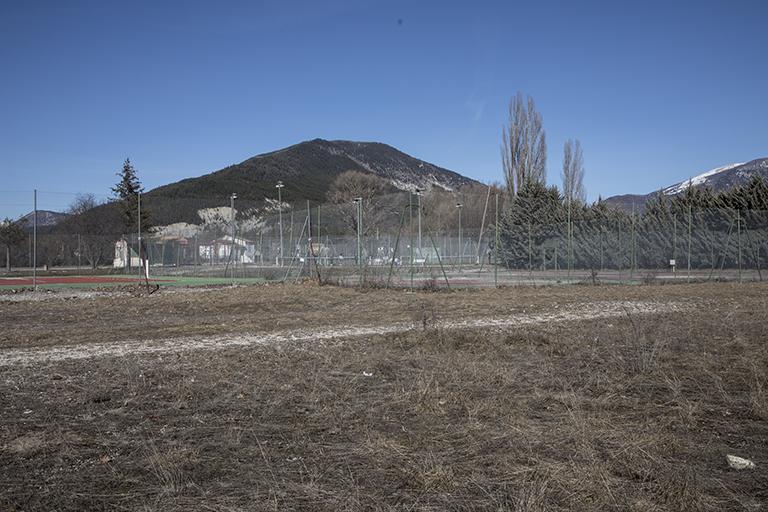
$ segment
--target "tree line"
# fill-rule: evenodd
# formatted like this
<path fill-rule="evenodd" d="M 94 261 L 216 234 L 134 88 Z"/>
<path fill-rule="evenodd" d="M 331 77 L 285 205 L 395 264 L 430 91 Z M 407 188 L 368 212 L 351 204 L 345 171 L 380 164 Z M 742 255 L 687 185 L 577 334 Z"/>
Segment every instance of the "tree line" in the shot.
<path fill-rule="evenodd" d="M 546 185 L 546 138 L 541 114 L 537 112 L 533 99 L 518 93 L 510 102 L 508 122 L 502 131 L 502 165 L 505 181 L 505 207 L 498 227 L 499 251 L 503 265 L 520 269 L 548 269 L 579 268 L 583 269 L 668 268 L 674 260 L 675 265 L 696 268 L 732 267 L 738 265 L 759 268 L 768 258 L 768 184 L 757 175 L 748 184 L 718 193 L 708 188 L 688 186 L 680 195 L 668 196 L 660 192 L 634 213 L 608 207 L 600 198 L 593 204 L 587 204 L 583 180 L 584 176 L 583 151 L 579 140 L 567 140 L 564 145 L 560 188 Z"/>

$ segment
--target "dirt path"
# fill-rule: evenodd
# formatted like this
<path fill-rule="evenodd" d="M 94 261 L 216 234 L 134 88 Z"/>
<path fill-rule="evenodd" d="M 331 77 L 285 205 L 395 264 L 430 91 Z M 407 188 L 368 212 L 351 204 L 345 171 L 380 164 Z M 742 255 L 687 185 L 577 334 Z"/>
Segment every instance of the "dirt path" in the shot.
<path fill-rule="evenodd" d="M 348 325 L 331 328 L 281 330 L 270 333 L 250 334 L 246 333 L 215 336 L 193 336 L 145 341 L 131 340 L 98 344 L 67 345 L 24 349 L 0 349 L 0 366 L 41 364 L 71 359 L 83 359 L 101 357 L 119 357 L 128 355 L 162 353 L 198 350 L 210 350 L 241 346 L 298 344 L 405 332 L 412 329 L 423 327 L 447 329 L 502 328 L 552 322 L 563 322 L 618 317 L 630 314 L 650 314 L 685 310 L 685 306 L 679 303 L 635 302 L 610 301 L 589 303 L 574 307 L 555 306 L 553 312 L 528 314 L 524 313 L 500 317 L 486 317 L 449 321 L 432 321 L 426 317 L 424 322 L 411 322 L 361 326 Z"/>

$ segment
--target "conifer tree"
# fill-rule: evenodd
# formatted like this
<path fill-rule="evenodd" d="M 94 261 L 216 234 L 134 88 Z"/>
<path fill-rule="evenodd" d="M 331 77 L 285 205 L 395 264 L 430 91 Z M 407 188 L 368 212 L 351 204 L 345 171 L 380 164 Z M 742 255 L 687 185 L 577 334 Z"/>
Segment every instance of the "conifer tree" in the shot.
<path fill-rule="evenodd" d="M 131 233 L 135 232 L 139 229 L 138 218 L 138 204 L 139 196 L 144 190 L 137 175 L 136 170 L 127 157 L 124 163 L 121 171 L 116 174 L 120 177 L 120 181 L 111 189 L 119 203 L 124 228 L 126 233 Z M 142 203 L 141 214 L 141 230 L 146 231 L 150 227 L 150 214 L 148 209 Z"/>
<path fill-rule="evenodd" d="M 0 223 L 0 244 L 5 247 L 6 270 L 9 273 L 11 268 L 10 261 L 10 254 L 11 248 L 19 243 L 24 239 L 26 235 L 19 222 L 15 222 L 7 218 Z"/>

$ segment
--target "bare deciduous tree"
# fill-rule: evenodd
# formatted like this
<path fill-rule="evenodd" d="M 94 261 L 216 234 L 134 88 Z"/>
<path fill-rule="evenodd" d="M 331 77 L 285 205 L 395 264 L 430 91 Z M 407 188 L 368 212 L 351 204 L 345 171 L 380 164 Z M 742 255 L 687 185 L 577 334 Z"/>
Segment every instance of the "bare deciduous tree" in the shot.
<path fill-rule="evenodd" d="M 576 201 L 582 203 L 586 202 L 586 194 L 583 183 L 584 172 L 582 148 L 579 139 L 574 140 L 569 139 L 564 143 L 563 165 L 561 177 L 563 194 L 566 201 L 572 202 Z"/>
<path fill-rule="evenodd" d="M 483 223 L 484 213 L 486 217 L 486 226 L 491 214 L 486 209 L 486 200 L 489 196 L 488 185 L 473 183 L 462 186 L 458 190 L 451 192 L 434 188 L 422 198 L 423 220 L 425 229 L 435 232 L 452 232 L 458 228 L 458 214 L 456 208 L 456 203 L 462 203 L 462 222 L 464 227 L 470 229 L 479 228 Z M 492 184 L 490 195 L 503 191 L 501 186 Z"/>
<path fill-rule="evenodd" d="M 363 234 L 370 232 L 386 213 L 381 207 L 380 203 L 383 195 L 387 193 L 389 186 L 387 181 L 375 175 L 352 170 L 339 174 L 332 183 L 327 193 L 328 200 L 334 204 L 349 205 L 349 208 L 345 208 L 342 213 L 343 222 L 357 234 L 357 214 L 355 209 L 351 207 L 353 201 L 357 198 L 362 198 L 362 212 L 364 220 L 363 225 Z"/>
<path fill-rule="evenodd" d="M 80 215 L 94 208 L 99 205 L 95 195 L 91 193 L 84 194 L 78 194 L 68 208 L 68 213 L 71 215 Z"/>
<path fill-rule="evenodd" d="M 508 193 L 514 196 L 527 180 L 545 183 L 546 179 L 546 138 L 541 114 L 536 110 L 534 100 L 529 96 L 525 102 L 522 93 L 518 92 L 510 102 L 509 111 L 508 125 L 503 127 L 501 151 L 503 169 Z"/>
<path fill-rule="evenodd" d="M 61 224 L 62 228 L 79 237 L 79 244 L 80 255 L 84 257 L 90 266 L 95 269 L 101 263 L 108 259 L 116 238 L 115 234 L 120 233 L 121 229 L 115 218 L 116 207 L 103 206 L 93 194 L 78 194 L 68 208 L 69 217 Z M 102 205 L 100 210 L 94 209 Z"/>

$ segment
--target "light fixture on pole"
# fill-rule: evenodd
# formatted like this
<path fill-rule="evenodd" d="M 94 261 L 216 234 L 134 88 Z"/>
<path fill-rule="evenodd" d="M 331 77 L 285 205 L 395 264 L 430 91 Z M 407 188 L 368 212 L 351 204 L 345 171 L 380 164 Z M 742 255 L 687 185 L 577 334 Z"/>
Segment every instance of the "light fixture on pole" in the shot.
<path fill-rule="evenodd" d="M 458 228 L 459 262 L 459 272 L 461 272 L 462 266 L 462 258 L 463 254 L 462 237 L 461 216 L 461 212 L 463 207 L 463 203 L 456 203 L 456 207 L 458 211 Z"/>
<path fill-rule="evenodd" d="M 280 245 L 279 247 L 277 264 L 282 267 L 283 257 L 283 235 L 282 212 L 282 208 L 281 189 L 285 186 L 281 180 L 278 180 L 276 186 L 278 193 L 279 224 L 279 229 Z"/>

